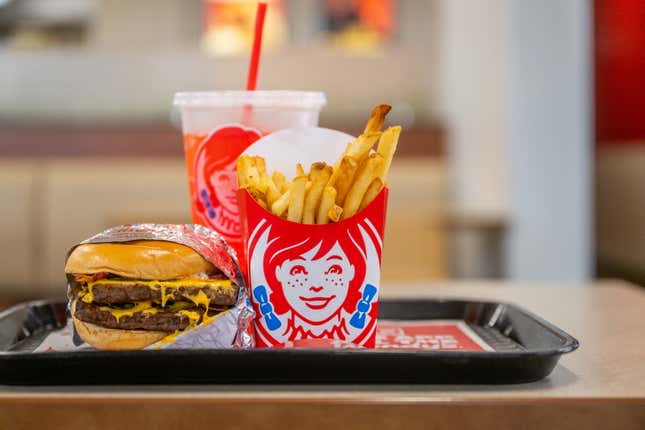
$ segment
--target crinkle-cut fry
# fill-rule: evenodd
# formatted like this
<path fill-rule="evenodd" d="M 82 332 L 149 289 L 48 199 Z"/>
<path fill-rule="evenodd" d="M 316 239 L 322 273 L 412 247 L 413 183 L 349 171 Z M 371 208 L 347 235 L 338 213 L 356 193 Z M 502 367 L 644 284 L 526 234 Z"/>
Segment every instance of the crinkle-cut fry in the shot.
<path fill-rule="evenodd" d="M 240 187 L 245 187 L 252 186 L 260 187 L 260 175 L 255 165 L 255 160 L 251 157 L 247 155 L 244 155 L 238 158 L 237 166 L 238 182 Z M 267 190 L 263 190 L 264 193 Z"/>
<path fill-rule="evenodd" d="M 380 192 L 383 188 L 384 184 L 380 177 L 376 177 L 370 184 L 362 199 L 360 206 L 358 211 L 360 212 L 372 202 Z"/>
<path fill-rule="evenodd" d="M 272 179 L 278 190 L 282 193 L 284 193 L 283 188 L 287 183 L 285 175 L 282 172 L 275 170 L 272 175 Z"/>
<path fill-rule="evenodd" d="M 386 116 L 389 112 L 392 107 L 386 104 L 382 104 L 377 106 L 373 109 L 367 122 L 363 133 L 366 134 L 380 131 L 383 125 Z"/>
<path fill-rule="evenodd" d="M 325 186 L 322 194 L 316 217 L 316 224 L 325 224 L 329 223 L 329 212 L 335 204 L 336 196 L 337 192 L 335 188 L 331 186 Z"/>
<path fill-rule="evenodd" d="M 271 211 L 275 216 L 283 217 L 287 211 L 289 206 L 290 196 L 290 189 L 287 189 L 271 206 Z"/>
<path fill-rule="evenodd" d="M 383 155 L 376 153 L 372 153 L 356 173 L 354 180 L 350 189 L 348 192 L 343 205 L 343 211 L 341 219 L 349 218 L 357 213 L 364 195 L 371 183 L 377 176 L 376 176 L 383 162 Z"/>
<path fill-rule="evenodd" d="M 314 224 L 315 222 L 316 212 L 324 189 L 332 172 L 332 167 L 328 166 L 324 163 L 313 163 L 310 172 L 310 177 L 312 177 L 310 189 L 306 192 L 303 214 L 302 223 L 307 224 Z"/>
<path fill-rule="evenodd" d="M 301 163 L 297 163 L 296 166 L 296 176 L 307 176 Z"/>
<path fill-rule="evenodd" d="M 343 209 L 339 206 L 335 204 L 329 209 L 328 213 L 329 219 L 333 222 L 337 222 L 341 219 L 341 215 L 343 211 Z"/>
<path fill-rule="evenodd" d="M 395 151 L 396 151 L 401 130 L 401 126 L 393 126 L 395 127 L 390 127 L 384 131 L 381 137 L 376 151 L 383 156 L 383 162 L 376 175 L 385 183 L 387 182 L 387 175 L 389 171 Z"/>
<path fill-rule="evenodd" d="M 375 132 L 371 133 L 366 133 L 359 136 L 353 141 L 349 143 L 345 151 L 344 155 L 351 157 L 355 159 L 360 163 L 369 155 L 370 151 L 381 136 L 382 132 Z"/>
<path fill-rule="evenodd" d="M 343 157 L 338 168 L 338 173 L 334 181 L 333 186 L 337 189 L 336 204 L 342 206 L 347 194 L 352 184 L 354 176 L 358 168 L 358 161 L 351 157 Z"/>
<path fill-rule="evenodd" d="M 307 176 L 298 176 L 292 181 L 290 191 L 289 205 L 287 213 L 287 220 L 298 223 L 302 223 L 302 218 L 304 205 L 305 191 L 307 180 Z"/>

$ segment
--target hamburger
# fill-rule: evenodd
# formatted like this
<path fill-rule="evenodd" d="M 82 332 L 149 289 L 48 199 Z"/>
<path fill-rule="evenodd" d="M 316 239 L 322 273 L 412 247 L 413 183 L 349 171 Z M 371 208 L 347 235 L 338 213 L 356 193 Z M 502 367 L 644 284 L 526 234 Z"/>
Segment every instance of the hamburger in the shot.
<path fill-rule="evenodd" d="M 70 312 L 77 333 L 86 343 L 100 350 L 142 349 L 161 340 L 171 341 L 175 335 L 212 321 L 218 313 L 226 310 L 236 303 L 239 287 L 220 270 L 190 247 L 173 242 L 149 240 L 138 240 L 118 243 L 88 243 L 77 246 L 68 257 L 65 268 L 70 287 Z"/>

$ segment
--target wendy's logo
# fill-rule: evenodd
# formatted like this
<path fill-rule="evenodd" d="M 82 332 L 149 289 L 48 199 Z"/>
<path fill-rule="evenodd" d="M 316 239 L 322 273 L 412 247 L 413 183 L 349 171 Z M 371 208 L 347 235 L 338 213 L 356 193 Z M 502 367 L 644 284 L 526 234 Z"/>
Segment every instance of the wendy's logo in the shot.
<path fill-rule="evenodd" d="M 255 226 L 248 241 L 249 269 L 252 297 L 256 312 L 256 338 L 259 346 L 278 345 L 304 339 L 331 339 L 369 346 L 373 343 L 375 331 L 382 242 L 382 223 L 377 223 L 378 227 L 367 217 L 351 220 L 333 225 L 311 227 L 307 225 L 290 223 L 281 219 L 263 217 Z"/>
<path fill-rule="evenodd" d="M 200 223 L 213 229 L 228 239 L 240 240 L 241 230 L 237 200 L 237 176 L 235 171 L 237 159 L 246 148 L 261 137 L 261 133 L 253 128 L 248 128 L 241 125 L 228 125 L 214 130 L 200 142 L 194 159 L 195 193 L 193 197 L 197 215 Z"/>

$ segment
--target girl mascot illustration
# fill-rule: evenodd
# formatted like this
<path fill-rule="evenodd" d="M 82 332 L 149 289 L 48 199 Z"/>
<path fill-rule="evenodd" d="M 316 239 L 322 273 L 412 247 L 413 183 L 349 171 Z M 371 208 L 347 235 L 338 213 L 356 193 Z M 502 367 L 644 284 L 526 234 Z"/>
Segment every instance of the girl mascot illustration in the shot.
<path fill-rule="evenodd" d="M 261 136 L 256 130 L 237 125 L 218 128 L 200 142 L 194 160 L 195 192 L 193 196 L 196 212 L 194 222 L 210 227 L 229 240 L 240 240 L 241 228 L 239 217 L 237 201 L 237 176 L 235 171 L 237 158 L 248 146 Z"/>
<path fill-rule="evenodd" d="M 305 340 L 329 339 L 348 342 L 358 345 L 373 346 L 376 319 L 381 247 L 381 238 L 372 224 L 367 218 L 358 223 L 351 223 L 339 234 L 306 232 L 306 239 L 298 239 L 298 234 L 281 224 L 271 225 L 261 220 L 250 237 L 251 256 L 250 267 L 252 283 L 252 293 L 258 318 L 256 322 L 258 345 L 287 344 L 294 341 Z"/>

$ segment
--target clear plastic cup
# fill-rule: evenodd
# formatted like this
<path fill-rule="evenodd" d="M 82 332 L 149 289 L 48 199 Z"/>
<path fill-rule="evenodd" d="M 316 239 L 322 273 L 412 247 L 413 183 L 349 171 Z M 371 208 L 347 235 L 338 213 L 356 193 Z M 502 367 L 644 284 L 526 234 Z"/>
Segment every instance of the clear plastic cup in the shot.
<path fill-rule="evenodd" d="M 175 94 L 174 105 L 180 109 L 190 194 L 193 222 L 209 227 L 222 235 L 236 252 L 241 264 L 245 268 L 242 233 L 237 202 L 237 177 L 235 171 L 238 156 L 251 144 L 262 136 L 283 128 L 317 126 L 320 110 L 326 103 L 325 95 L 321 92 L 283 91 L 215 91 L 211 92 L 181 92 Z"/>

